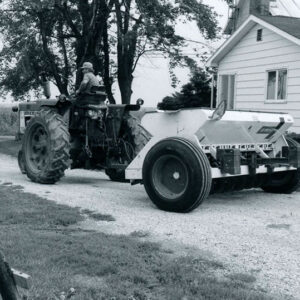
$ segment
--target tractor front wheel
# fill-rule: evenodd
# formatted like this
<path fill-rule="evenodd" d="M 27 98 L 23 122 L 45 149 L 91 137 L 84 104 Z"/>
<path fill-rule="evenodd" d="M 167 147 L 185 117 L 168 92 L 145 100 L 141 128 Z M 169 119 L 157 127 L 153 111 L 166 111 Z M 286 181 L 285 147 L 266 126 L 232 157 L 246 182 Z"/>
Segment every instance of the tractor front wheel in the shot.
<path fill-rule="evenodd" d="M 188 212 L 196 208 L 209 194 L 211 187 L 212 178 L 210 165 L 205 153 L 191 142 L 183 138 L 168 138 L 158 143 L 150 150 L 145 159 L 143 167 L 143 182 L 147 193 L 154 204 L 158 207 L 163 210 L 175 212 Z"/>
<path fill-rule="evenodd" d="M 24 154 L 23 156 L 23 152 L 21 149 L 18 153 L 18 165 L 20 170 L 22 174 L 26 174 L 25 163 Z"/>
<path fill-rule="evenodd" d="M 70 149 L 69 134 L 67 127 L 60 115 L 51 110 L 43 110 L 32 119 L 31 120 L 26 129 L 22 149 L 24 157 L 24 163 L 27 176 L 33 181 L 36 182 L 46 184 L 53 184 L 59 180 L 64 175 L 64 171 L 69 167 L 70 158 L 69 153 Z"/>

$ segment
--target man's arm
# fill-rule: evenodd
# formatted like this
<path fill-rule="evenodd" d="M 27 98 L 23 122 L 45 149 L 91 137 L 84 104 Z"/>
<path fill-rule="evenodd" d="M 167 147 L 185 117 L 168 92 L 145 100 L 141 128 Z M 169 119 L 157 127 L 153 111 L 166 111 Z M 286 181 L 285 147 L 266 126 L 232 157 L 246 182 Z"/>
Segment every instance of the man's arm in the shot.
<path fill-rule="evenodd" d="M 89 81 L 89 77 L 88 74 L 84 74 L 83 80 L 82 81 L 80 85 L 78 91 L 77 89 L 77 94 L 82 92 L 85 91 L 85 90 L 87 87 Z"/>

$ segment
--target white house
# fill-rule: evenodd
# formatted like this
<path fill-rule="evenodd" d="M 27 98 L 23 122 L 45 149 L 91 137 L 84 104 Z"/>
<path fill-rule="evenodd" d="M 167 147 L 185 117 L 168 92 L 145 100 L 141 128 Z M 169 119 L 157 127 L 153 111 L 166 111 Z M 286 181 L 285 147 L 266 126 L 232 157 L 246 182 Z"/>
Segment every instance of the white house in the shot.
<path fill-rule="evenodd" d="M 255 110 L 281 112 L 287 112 L 293 115 L 295 121 L 295 125 L 291 130 L 300 134 L 300 18 L 281 16 L 275 16 L 254 14 L 256 15 L 249 15 L 241 25 L 234 31 L 230 37 L 214 54 L 209 60 L 209 65 L 218 68 L 218 85 L 217 102 L 227 99 L 228 109 Z"/>

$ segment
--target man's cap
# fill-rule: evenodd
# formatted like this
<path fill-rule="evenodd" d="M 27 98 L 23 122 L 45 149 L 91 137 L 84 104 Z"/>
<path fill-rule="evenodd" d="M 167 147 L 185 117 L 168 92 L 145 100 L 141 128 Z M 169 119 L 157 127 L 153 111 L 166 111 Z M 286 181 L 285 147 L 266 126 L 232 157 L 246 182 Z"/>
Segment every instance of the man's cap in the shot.
<path fill-rule="evenodd" d="M 84 62 L 81 68 L 82 69 L 92 69 L 93 71 L 93 64 L 89 62 Z"/>

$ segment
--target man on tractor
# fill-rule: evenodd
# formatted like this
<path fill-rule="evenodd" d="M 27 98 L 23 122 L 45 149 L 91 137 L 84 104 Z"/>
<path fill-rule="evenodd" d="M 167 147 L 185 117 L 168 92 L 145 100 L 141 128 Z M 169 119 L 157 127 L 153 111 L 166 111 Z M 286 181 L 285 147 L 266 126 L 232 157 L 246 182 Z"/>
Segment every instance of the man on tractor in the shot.
<path fill-rule="evenodd" d="M 92 87 L 98 87 L 100 86 L 99 81 L 95 75 L 94 74 L 93 64 L 89 62 L 84 62 L 81 68 L 83 73 L 84 74 L 83 79 L 76 93 L 78 95 L 86 93 L 91 93 L 92 91 Z"/>

